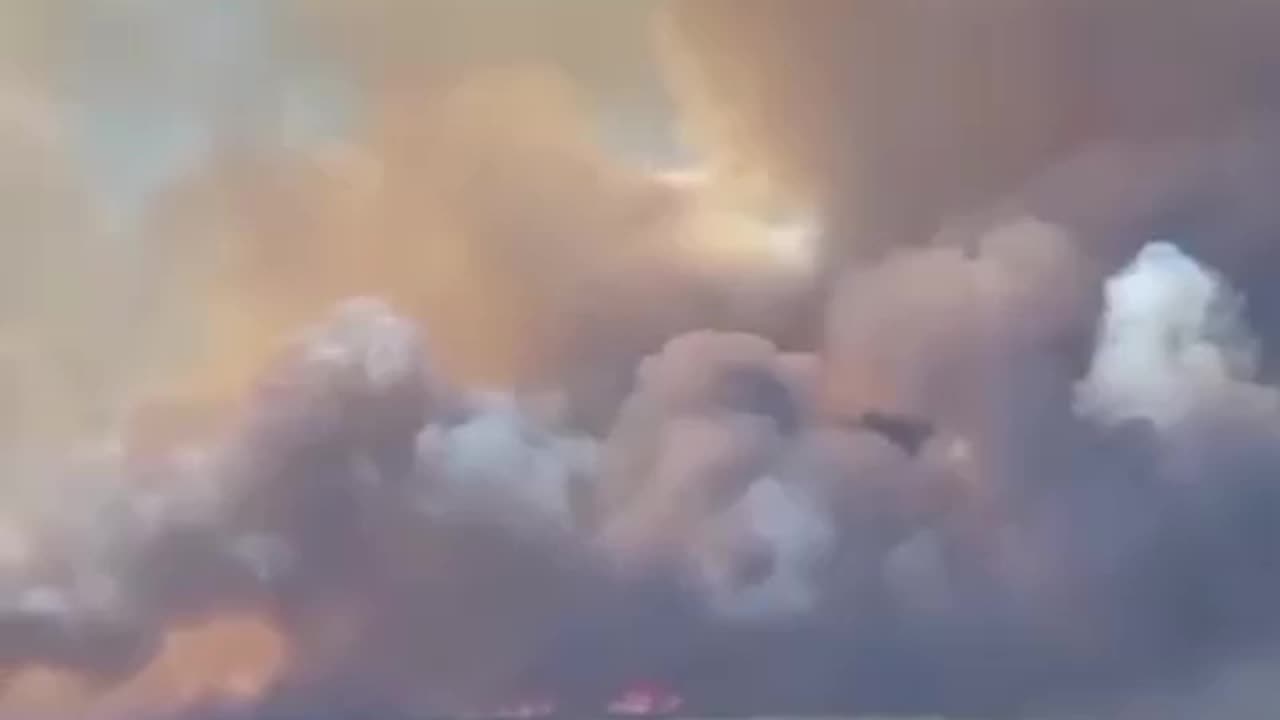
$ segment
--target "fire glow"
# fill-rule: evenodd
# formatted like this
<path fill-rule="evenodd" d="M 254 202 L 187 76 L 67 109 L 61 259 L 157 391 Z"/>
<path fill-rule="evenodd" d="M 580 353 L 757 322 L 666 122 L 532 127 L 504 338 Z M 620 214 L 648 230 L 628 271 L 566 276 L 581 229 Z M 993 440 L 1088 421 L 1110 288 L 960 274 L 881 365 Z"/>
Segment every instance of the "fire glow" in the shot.
<path fill-rule="evenodd" d="M 614 717 L 662 717 L 678 713 L 685 703 L 680 696 L 662 685 L 651 682 L 635 682 L 626 687 L 620 694 L 595 711 Z M 493 711 L 467 713 L 463 716 L 482 720 L 528 720 L 555 717 L 560 714 L 560 704 L 552 698 L 536 695 L 515 703 L 502 706 Z"/>
<path fill-rule="evenodd" d="M 215 617 L 188 627 L 174 628 L 166 633 L 155 659 L 118 687 L 100 688 L 57 668 L 18 668 L 7 678 L 3 706 L 6 713 L 20 713 L 29 718 L 91 718 L 109 720 L 147 715 L 177 715 L 207 705 L 253 703 L 271 686 L 286 663 L 284 640 L 270 625 L 255 617 Z"/>

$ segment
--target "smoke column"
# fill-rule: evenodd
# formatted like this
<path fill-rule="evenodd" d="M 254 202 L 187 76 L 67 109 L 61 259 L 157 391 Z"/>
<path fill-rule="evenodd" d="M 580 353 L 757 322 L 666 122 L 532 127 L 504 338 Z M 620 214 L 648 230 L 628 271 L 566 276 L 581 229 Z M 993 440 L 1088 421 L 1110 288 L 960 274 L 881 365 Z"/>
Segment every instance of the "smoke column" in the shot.
<path fill-rule="evenodd" d="M 507 703 L 547 697 L 564 713 L 594 713 L 637 682 L 670 688 L 691 712 L 888 714 L 1251 717 L 1267 706 L 1277 640 L 1280 407 L 1275 383 L 1274 186 L 1280 175 L 1272 118 L 1280 11 L 1264 0 L 1054 0 L 963 4 L 769 0 L 551 3 L 535 12 L 487 2 L 239 2 L 208 8 L 198 3 L 13 3 L 0 23 L 30 30 L 4 54 L 0 149 L 5 156 L 3 354 L 3 507 L 0 512 L 0 718 L 310 718 L 485 713 Z"/>

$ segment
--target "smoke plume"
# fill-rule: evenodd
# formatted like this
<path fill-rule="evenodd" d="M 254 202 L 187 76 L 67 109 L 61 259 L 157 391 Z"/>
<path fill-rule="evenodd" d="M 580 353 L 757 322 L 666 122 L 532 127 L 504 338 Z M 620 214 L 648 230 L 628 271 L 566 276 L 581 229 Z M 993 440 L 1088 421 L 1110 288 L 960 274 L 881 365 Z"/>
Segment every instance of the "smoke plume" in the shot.
<path fill-rule="evenodd" d="M 1280 11 L 1264 0 L 1055 0 L 953 4 L 831 0 L 689 0 L 616 4 L 564 0 L 535 11 L 486 2 L 241 2 L 204 10 L 187 3 L 16 4 L 0 18 L 32 30 L 0 66 L 10 85 L 0 108 L 2 295 L 0 449 L 0 717 L 311 718 L 490 713 L 509 703 L 547 701 L 565 713 L 597 713 L 629 688 L 651 682 L 705 713 L 931 713 L 950 717 L 1090 713 L 1111 717 L 1251 717 L 1266 706 L 1278 639 L 1280 455 L 1273 188 L 1280 175 L 1273 119 Z"/>

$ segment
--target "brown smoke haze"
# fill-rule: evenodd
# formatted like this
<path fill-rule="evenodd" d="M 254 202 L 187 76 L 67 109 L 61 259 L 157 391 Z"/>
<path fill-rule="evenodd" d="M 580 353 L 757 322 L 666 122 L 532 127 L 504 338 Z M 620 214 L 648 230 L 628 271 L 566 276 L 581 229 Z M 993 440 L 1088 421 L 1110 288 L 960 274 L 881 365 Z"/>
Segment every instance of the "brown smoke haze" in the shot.
<path fill-rule="evenodd" d="M 693 713 L 931 713 L 948 717 L 1254 718 L 1274 707 L 1280 597 L 1280 294 L 1276 290 L 1280 138 L 1273 126 L 1280 97 L 1280 6 L 1269 0 L 547 0 L 11 1 L 0 13 L 0 718 L 367 718 L 479 713 L 540 697 L 567 713 L 596 713 L 638 682 L 668 689 Z"/>

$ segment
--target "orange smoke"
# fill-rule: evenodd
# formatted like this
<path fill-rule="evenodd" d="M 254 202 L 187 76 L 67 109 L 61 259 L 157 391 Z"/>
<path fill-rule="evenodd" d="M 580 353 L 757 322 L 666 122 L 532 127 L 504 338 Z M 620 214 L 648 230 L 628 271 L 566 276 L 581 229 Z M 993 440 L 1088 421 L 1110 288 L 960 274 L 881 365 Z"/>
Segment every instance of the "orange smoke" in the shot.
<path fill-rule="evenodd" d="M 514 69 L 476 78 L 447 93 L 389 93 L 360 137 L 351 145 L 301 150 L 251 145 L 220 151 L 213 165 L 181 191 L 160 227 L 169 234 L 208 239 L 228 249 L 205 281 L 211 289 L 209 346 L 217 352 L 213 365 L 196 374 L 217 398 L 241 389 L 285 333 L 306 325 L 338 299 L 360 293 L 383 295 L 431 328 L 439 360 L 451 374 L 486 382 L 509 381 L 538 362 L 530 355 L 545 346 L 555 298 L 541 285 L 549 279 L 528 272 L 544 261 L 537 253 L 563 253 L 567 246 L 619 241 L 618 210 L 637 202 L 645 183 L 608 160 L 590 141 L 591 132 L 573 94 L 556 74 Z"/>
<path fill-rule="evenodd" d="M 208 315 L 204 359 L 185 382 L 205 405 L 221 406 L 237 395 L 286 334 L 315 321 L 332 303 L 354 295 L 378 295 L 424 325 L 433 357 L 447 376 L 468 384 L 539 383 L 565 368 L 567 355 L 589 344 L 592 331 L 671 334 L 710 312 L 697 306 L 714 286 L 739 301 L 764 279 L 794 295 L 808 263 L 803 242 L 776 242 L 766 224 L 719 200 L 702 179 L 653 174 L 622 163 L 597 142 L 591 115 L 570 82 L 560 74 L 534 65 L 476 71 L 448 89 L 387 90 L 374 101 L 370 120 L 351 143 L 301 149 L 229 141 L 202 175 L 171 194 L 154 226 L 168 237 L 192 238 L 194 255 L 213 260 L 196 283 Z M 775 291 L 740 313 L 749 319 L 780 313 Z"/>
<path fill-rule="evenodd" d="M 232 131 L 220 135 L 206 166 L 154 197 L 146 216 L 146 241 L 187 265 L 170 269 L 188 296 L 168 299 L 193 314 L 201 341 L 193 362 L 135 407 L 125 434 L 129 452 L 146 458 L 205 434 L 214 434 L 286 336 L 310 324 L 343 297 L 379 295 L 426 328 L 432 360 L 452 379 L 471 384 L 538 382 L 563 369 L 575 343 L 611 346 L 619 333 L 663 335 L 702 325 L 708 311 L 699 304 L 713 282 L 748 288 L 754 273 L 771 272 L 779 254 L 761 223 L 715 202 L 698 177 L 692 183 L 626 166 L 597 143 L 592 118 L 568 80 L 553 70 L 519 65 L 469 74 L 460 83 L 377 89 L 364 125 L 345 142 L 298 147 Z M 220 616 L 169 630 L 154 661 L 122 685 L 105 689 L 80 676 L 42 667 L 22 667 L 0 693 L 0 717 L 8 711 L 74 717 L 189 706 L 211 697 L 257 696 L 288 663 L 289 648 L 280 631 L 258 616 Z M 771 314 L 774 296 L 763 297 L 743 315 Z M 615 334 L 603 341 L 582 329 L 589 321 Z M 99 322 L 103 332 L 118 332 L 118 323 Z"/>
<path fill-rule="evenodd" d="M 286 663 L 289 650 L 283 637 L 269 622 L 252 615 L 224 615 L 173 628 L 166 635 L 156 658 L 124 684 L 104 689 L 70 673 L 42 667 L 26 667 L 15 672 L 0 699 L 1 716 L 79 718 L 92 709 L 95 718 L 122 717 L 142 709 L 152 712 L 191 707 L 201 702 L 256 698 L 266 690 Z"/>

